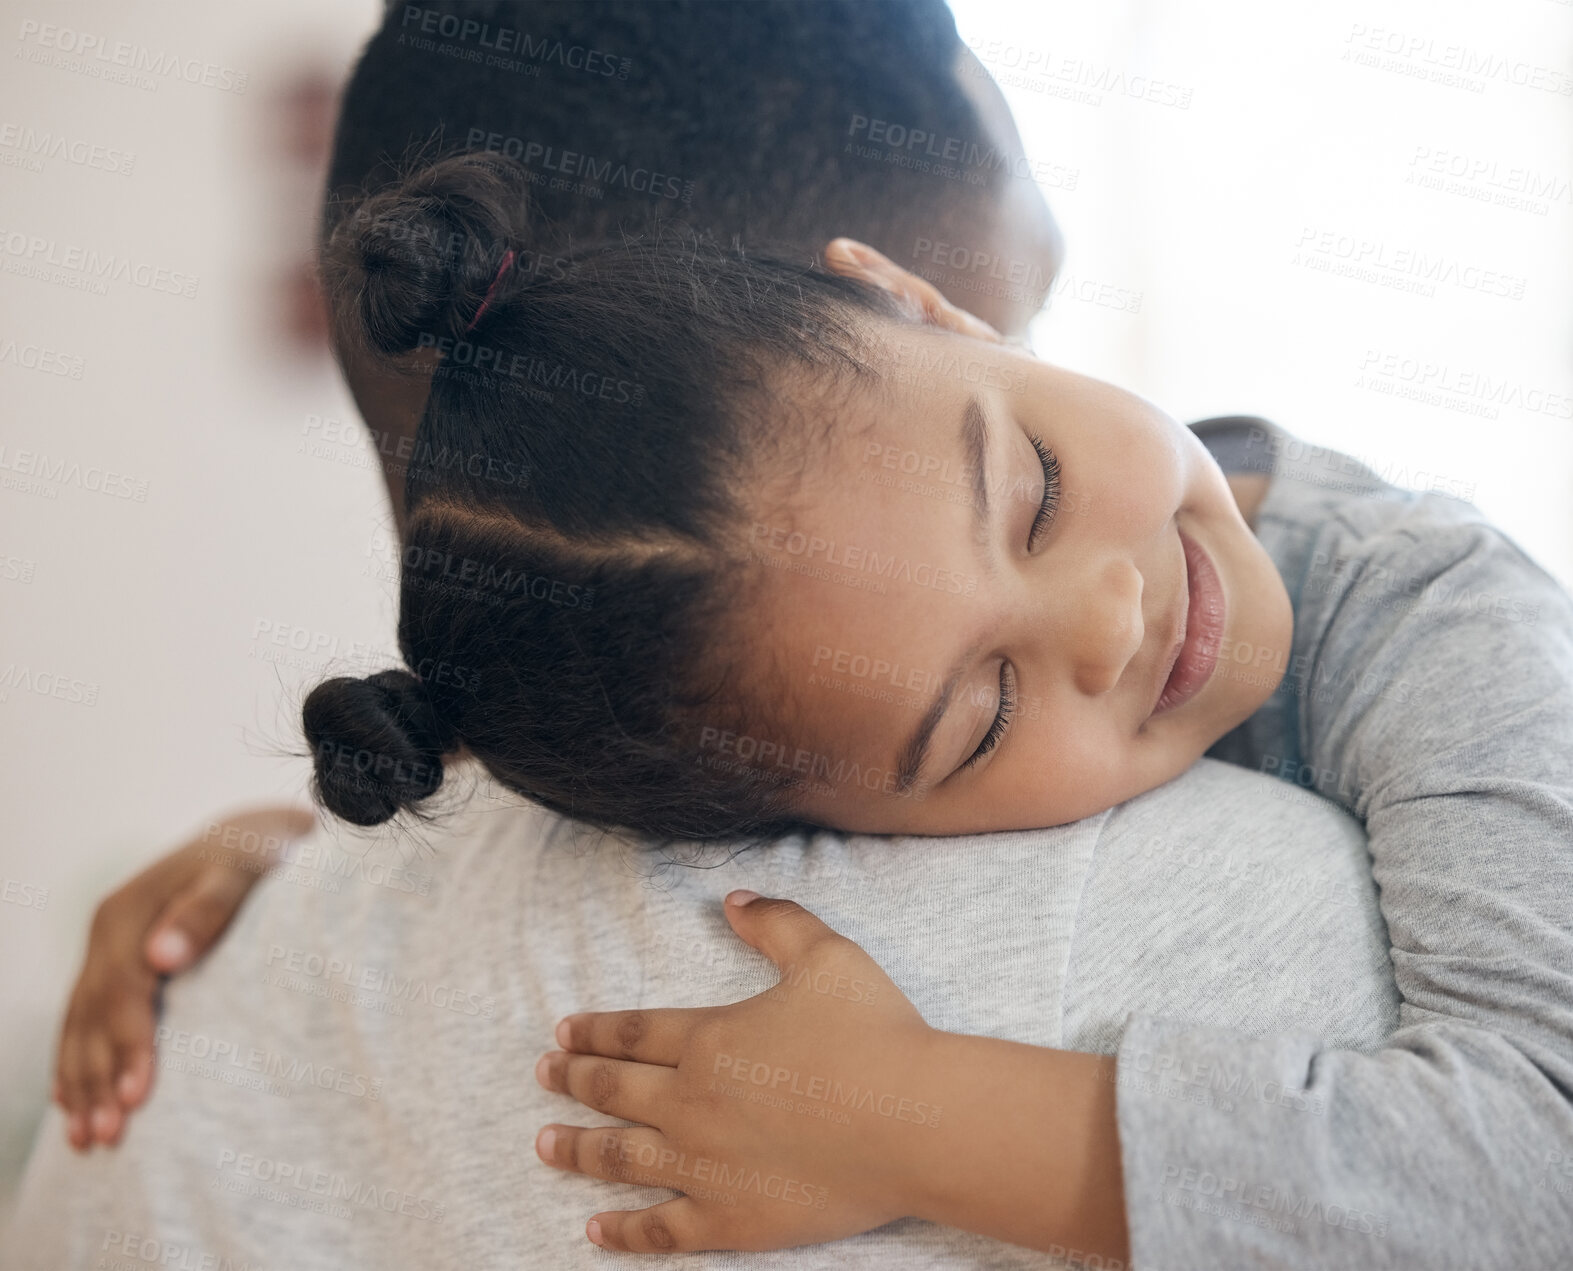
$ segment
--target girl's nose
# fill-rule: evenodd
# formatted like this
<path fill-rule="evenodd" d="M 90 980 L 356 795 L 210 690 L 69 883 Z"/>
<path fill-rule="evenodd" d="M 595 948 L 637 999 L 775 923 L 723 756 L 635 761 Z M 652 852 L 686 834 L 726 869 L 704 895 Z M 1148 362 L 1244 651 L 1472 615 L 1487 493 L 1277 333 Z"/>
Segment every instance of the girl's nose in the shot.
<path fill-rule="evenodd" d="M 1143 644 L 1145 631 L 1142 609 L 1144 577 L 1128 557 L 1110 557 L 1087 574 L 1085 583 L 1076 599 L 1077 612 L 1070 618 L 1068 636 L 1074 682 L 1078 690 L 1092 697 L 1112 691 Z"/>

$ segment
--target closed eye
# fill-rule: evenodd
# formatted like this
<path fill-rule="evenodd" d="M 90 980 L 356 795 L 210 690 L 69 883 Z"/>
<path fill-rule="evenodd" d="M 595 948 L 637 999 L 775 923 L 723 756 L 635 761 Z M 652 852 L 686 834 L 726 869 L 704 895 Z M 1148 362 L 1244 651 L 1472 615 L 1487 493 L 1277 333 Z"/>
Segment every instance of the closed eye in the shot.
<path fill-rule="evenodd" d="M 1033 550 L 1041 536 L 1052 524 L 1060 502 L 1061 494 L 1060 467 L 1057 455 L 1037 435 L 1029 434 L 1029 439 L 1037 454 L 1044 473 L 1044 485 L 1039 507 L 1029 532 L 1028 549 Z"/>
<path fill-rule="evenodd" d="M 1000 670 L 1000 704 L 996 715 L 987 732 L 972 755 L 960 765 L 958 772 L 970 768 L 998 745 L 1008 727 L 1015 704 L 1015 674 L 1013 666 L 1008 662 L 1002 662 Z"/>

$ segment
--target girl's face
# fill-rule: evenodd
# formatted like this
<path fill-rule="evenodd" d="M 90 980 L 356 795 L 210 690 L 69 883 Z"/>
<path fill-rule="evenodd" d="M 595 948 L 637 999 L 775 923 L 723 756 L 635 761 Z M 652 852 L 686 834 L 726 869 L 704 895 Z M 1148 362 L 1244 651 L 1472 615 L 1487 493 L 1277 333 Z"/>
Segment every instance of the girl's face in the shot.
<path fill-rule="evenodd" d="M 771 736 L 712 735 L 708 742 L 740 764 L 799 774 L 802 814 L 821 825 L 852 832 L 952 834 L 1051 826 L 1100 812 L 1176 777 L 1270 696 L 1287 665 L 1292 608 L 1275 566 L 1246 523 L 1217 464 L 1194 434 L 1144 400 L 1113 386 L 1046 364 L 1017 349 L 933 327 L 883 325 L 881 375 L 848 398 L 830 435 L 758 505 L 749 547 L 761 602 L 749 614 L 750 655 L 764 658 L 781 691 Z"/>

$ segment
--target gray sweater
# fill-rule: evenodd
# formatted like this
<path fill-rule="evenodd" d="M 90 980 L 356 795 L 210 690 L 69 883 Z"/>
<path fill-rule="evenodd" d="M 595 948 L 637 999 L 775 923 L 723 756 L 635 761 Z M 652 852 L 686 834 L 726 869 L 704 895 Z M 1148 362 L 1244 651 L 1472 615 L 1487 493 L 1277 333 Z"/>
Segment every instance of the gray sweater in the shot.
<path fill-rule="evenodd" d="M 157 1090 L 118 1151 L 75 1159 L 62 1145 L 58 1113 L 46 1119 L 18 1207 L 13 1261 L 22 1267 L 563 1267 L 612 1265 L 581 1233 L 589 1213 L 653 1203 L 668 1193 L 552 1172 L 533 1157 L 533 1132 L 546 1121 L 607 1122 L 534 1084 L 531 1069 L 556 1019 L 571 1010 L 729 1002 L 770 986 L 772 968 L 728 932 L 718 902 L 735 885 L 797 898 L 866 947 L 936 1027 L 1120 1054 L 1119 1120 L 1137 1266 L 1556 1266 L 1570 1233 L 1568 1072 L 1569 790 L 1551 787 L 1552 765 L 1568 763 L 1573 614 L 1567 595 L 1468 508 L 1379 488 L 1337 492 L 1298 478 L 1281 446 L 1260 529 L 1296 600 L 1296 668 L 1286 689 L 1216 752 L 1298 777 L 1301 763 L 1349 774 L 1352 807 L 1367 817 L 1404 1001 L 1400 1006 L 1360 824 L 1324 797 L 1211 757 L 1160 788 L 1075 825 L 958 840 L 817 835 L 726 861 L 698 849 L 675 865 L 482 790 L 423 842 L 314 838 L 256 892 L 215 954 L 166 993 Z M 1053 1267 L 1063 1260 L 908 1219 L 838 1244 L 771 1253 L 679 1255 L 656 1263 L 726 1267 Z M 1365 561 L 1386 568 L 1478 568 L 1492 594 L 1543 606 L 1535 621 L 1426 621 L 1418 600 L 1388 605 Z M 1488 710 L 1466 719 L 1438 689 L 1436 643 L 1456 631 Z M 1284 435 L 1250 422 L 1198 426 L 1245 444 Z M 1323 689 L 1347 656 L 1377 679 Z M 1440 733 L 1488 727 L 1512 721 L 1476 749 Z M 1377 710 L 1405 680 L 1413 686 L 1392 724 Z"/>

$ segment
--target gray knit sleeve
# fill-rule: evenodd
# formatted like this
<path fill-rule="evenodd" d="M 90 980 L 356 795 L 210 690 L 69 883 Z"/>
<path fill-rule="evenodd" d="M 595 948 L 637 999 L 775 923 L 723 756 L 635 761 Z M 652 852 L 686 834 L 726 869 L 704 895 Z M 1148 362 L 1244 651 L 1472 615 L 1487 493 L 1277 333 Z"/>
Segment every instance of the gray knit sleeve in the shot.
<path fill-rule="evenodd" d="M 1565 1268 L 1573 1265 L 1573 598 L 1475 509 L 1436 494 L 1398 496 L 1374 486 L 1339 494 L 1330 483 L 1278 477 L 1262 509 L 1260 530 L 1289 582 L 1296 606 L 1295 643 L 1284 684 L 1240 757 L 1338 800 L 1364 821 L 1401 1001 L 1398 1030 L 1374 1053 L 1334 1048 L 1310 1032 L 1257 1037 L 1191 1021 L 1132 1013 L 1119 1045 L 1118 1115 L 1133 1258 L 1137 1267 Z M 1223 1085 L 1240 1097 L 1196 1098 Z"/>

